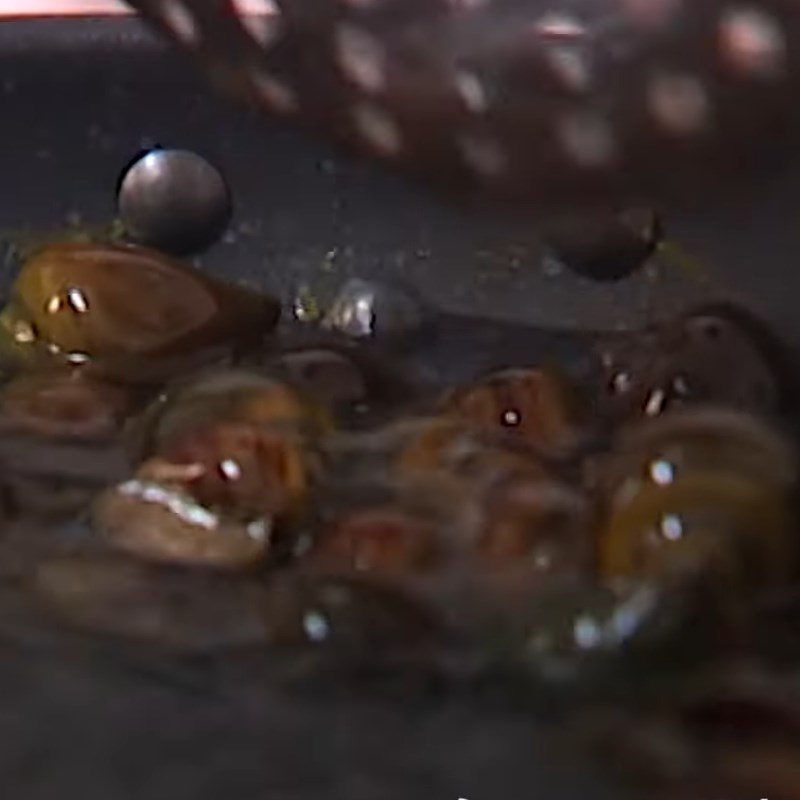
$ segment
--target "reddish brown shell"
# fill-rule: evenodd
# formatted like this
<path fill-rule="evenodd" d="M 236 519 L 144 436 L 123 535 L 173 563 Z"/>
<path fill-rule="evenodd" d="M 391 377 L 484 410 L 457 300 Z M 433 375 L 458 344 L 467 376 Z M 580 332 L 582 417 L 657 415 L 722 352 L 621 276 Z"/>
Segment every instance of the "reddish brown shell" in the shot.
<path fill-rule="evenodd" d="M 310 480 L 310 459 L 297 438 L 288 433 L 260 426 L 237 422 L 227 422 L 192 432 L 164 451 L 162 458 L 152 460 L 143 468 L 146 473 L 157 476 L 168 471 L 168 465 L 175 466 L 186 489 L 202 504 L 225 509 L 239 516 L 266 514 L 279 516 L 289 513 L 301 503 L 308 491 Z"/>
<path fill-rule="evenodd" d="M 64 243 L 45 247 L 24 264 L 13 287 L 11 301 L 2 315 L 2 323 L 18 347 L 38 345 L 73 358 L 139 358 L 174 354 L 230 341 L 251 341 L 270 331 L 278 320 L 279 304 L 273 298 L 218 281 L 154 250 L 131 245 L 103 243 Z"/>
<path fill-rule="evenodd" d="M 563 451 L 571 449 L 578 440 L 580 432 L 580 417 L 575 390 L 568 386 L 564 379 L 549 370 L 531 369 L 510 369 L 494 373 L 475 383 L 451 393 L 444 402 L 445 411 L 472 424 L 489 433 L 501 434 L 546 451 Z"/>
<path fill-rule="evenodd" d="M 262 559 L 269 550 L 272 531 L 272 517 L 264 517 L 248 521 L 233 519 L 198 503 L 180 482 L 177 467 L 171 469 L 172 483 L 148 480 L 148 473 L 164 469 L 164 465 L 148 463 L 134 479 L 126 481 L 102 493 L 93 506 L 94 529 L 113 547 L 148 561 L 167 563 L 233 568 L 247 567 Z"/>

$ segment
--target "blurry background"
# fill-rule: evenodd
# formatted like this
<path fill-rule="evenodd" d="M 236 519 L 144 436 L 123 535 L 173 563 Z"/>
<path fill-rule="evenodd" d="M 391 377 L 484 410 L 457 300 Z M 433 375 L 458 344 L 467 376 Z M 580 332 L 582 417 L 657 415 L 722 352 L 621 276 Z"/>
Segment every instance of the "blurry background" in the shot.
<path fill-rule="evenodd" d="M 0 0 L 0 14 L 46 15 L 46 19 L 7 20 L 0 25 L 0 81 L 4 113 L 4 146 L 0 151 L 0 169 L 15 179 L 15 200 L 0 209 L 0 226 L 9 236 L 19 229 L 107 222 L 114 213 L 114 188 L 121 169 L 138 150 L 156 143 L 195 149 L 217 163 L 232 186 L 236 210 L 228 235 L 202 259 L 212 268 L 272 287 L 288 299 L 302 285 L 326 287 L 351 274 L 395 276 L 416 283 L 427 297 L 443 307 L 557 327 L 626 328 L 719 293 L 744 301 L 794 339 L 800 340 L 800 318 L 794 306 L 800 279 L 795 263 L 800 244 L 796 199 L 797 170 L 778 175 L 756 196 L 696 197 L 682 209 L 662 209 L 667 235 L 700 260 L 701 270 L 655 260 L 637 275 L 619 284 L 598 284 L 572 275 L 539 244 L 537 213 L 512 223 L 492 213 L 455 211 L 419 188 L 362 162 L 339 159 L 334 152 L 211 92 L 189 61 L 149 34 L 138 20 L 118 17 L 128 9 L 113 1 Z M 102 19 L 76 19 L 75 13 L 101 14 Z M 56 11 L 74 16 L 66 21 L 50 16 Z M 255 9 L 264 10 L 264 0 L 249 0 Z"/>

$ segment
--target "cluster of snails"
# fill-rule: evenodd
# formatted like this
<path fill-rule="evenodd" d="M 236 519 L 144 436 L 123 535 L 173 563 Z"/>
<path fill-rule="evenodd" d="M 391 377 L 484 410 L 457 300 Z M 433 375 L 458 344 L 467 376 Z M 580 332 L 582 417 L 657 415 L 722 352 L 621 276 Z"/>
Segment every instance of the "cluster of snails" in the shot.
<path fill-rule="evenodd" d="M 516 364 L 434 391 L 392 371 L 391 358 L 378 370 L 373 340 L 425 324 L 426 315 L 404 296 L 357 281 L 347 283 L 310 340 L 293 343 L 276 299 L 210 277 L 155 250 L 119 242 L 47 245 L 23 264 L 0 320 L 6 380 L 0 395 L 5 571 L 15 573 L 44 608 L 79 627 L 184 647 L 226 643 L 301 646 L 344 646 L 369 656 L 378 645 L 403 652 L 454 641 L 481 647 L 496 634 L 536 661 L 557 653 L 617 649 L 649 627 L 664 600 L 702 585 L 723 617 L 728 598 L 792 580 L 796 554 L 792 493 L 796 479 L 795 450 L 769 418 L 778 419 L 787 389 L 774 353 L 741 311 L 705 309 L 633 336 L 594 337 L 596 376 L 580 385 L 557 364 Z M 80 533 L 55 533 L 66 521 L 79 521 Z"/>

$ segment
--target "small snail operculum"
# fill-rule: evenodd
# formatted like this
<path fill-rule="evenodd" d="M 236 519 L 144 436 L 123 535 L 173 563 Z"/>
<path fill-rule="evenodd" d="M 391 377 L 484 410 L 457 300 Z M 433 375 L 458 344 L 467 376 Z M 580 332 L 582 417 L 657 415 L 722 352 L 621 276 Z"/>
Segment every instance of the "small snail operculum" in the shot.
<path fill-rule="evenodd" d="M 445 412 L 467 421 L 488 433 L 499 434 L 543 451 L 559 453 L 571 450 L 579 441 L 581 416 L 576 392 L 559 376 L 546 370 L 534 369 L 511 369 L 494 373 L 474 384 L 455 391 L 446 398 L 444 405 Z"/>

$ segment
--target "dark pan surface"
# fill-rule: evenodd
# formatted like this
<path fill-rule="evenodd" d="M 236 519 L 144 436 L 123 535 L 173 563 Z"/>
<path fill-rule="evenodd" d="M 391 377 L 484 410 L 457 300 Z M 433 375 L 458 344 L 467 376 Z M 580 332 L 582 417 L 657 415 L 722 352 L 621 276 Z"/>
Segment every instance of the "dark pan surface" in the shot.
<path fill-rule="evenodd" d="M 233 186 L 236 210 L 230 237 L 204 260 L 211 268 L 289 292 L 300 282 L 336 279 L 349 273 L 403 276 L 418 285 L 430 299 L 451 310 L 517 319 L 530 324 L 564 327 L 629 327 L 660 310 L 667 313 L 705 291 L 679 269 L 641 275 L 617 286 L 597 285 L 544 268 L 535 233 L 538 220 L 531 212 L 512 222 L 454 211 L 397 179 L 361 165 L 339 161 L 329 152 L 212 95 L 184 60 L 153 41 L 135 20 L 6 22 L 0 28 L 0 76 L 4 114 L 0 167 L 10 188 L 0 203 L 0 228 L 60 226 L 76 214 L 88 221 L 106 221 L 113 211 L 113 187 L 121 167 L 141 146 L 157 142 L 197 149 L 217 162 Z M 798 173 L 786 172 L 758 192 L 712 201 L 697 197 L 690 209 L 666 209 L 667 231 L 706 264 L 719 291 L 741 297 L 795 339 L 800 338 L 800 321 L 794 307 L 800 277 L 795 262 L 800 246 L 796 196 Z"/>
<path fill-rule="evenodd" d="M 450 210 L 394 179 L 349 162 L 210 95 L 186 64 L 150 38 L 135 21 L 6 22 L 0 28 L 0 97 L 2 104 L 0 227 L 8 244 L 17 240 L 19 229 L 50 229 L 76 222 L 105 222 L 112 216 L 114 185 L 121 166 L 141 147 L 156 142 L 196 149 L 212 158 L 230 180 L 237 207 L 229 236 L 202 260 L 210 270 L 290 294 L 301 283 L 330 287 L 349 274 L 401 276 L 415 283 L 432 302 L 451 311 L 497 317 L 544 327 L 624 328 L 699 299 L 709 289 L 680 271 L 650 272 L 619 286 L 595 286 L 543 267 L 533 221 L 509 223 Z M 46 638 L 19 642 L 18 626 L 4 620 L 0 683 L 0 785 L 4 796 L 18 800 L 59 797 L 307 800 L 435 800 L 596 799 L 613 796 L 586 766 L 555 758 L 546 746 L 547 727 L 531 721 L 527 711 L 488 701 L 467 703 L 452 694 L 416 704 L 372 697 L 288 694 L 259 682 L 256 690 L 209 662 L 187 664 Z M 791 198 L 792 176 L 785 176 L 769 192 L 706 209 L 701 202 L 683 216 L 668 216 L 670 229 L 709 264 L 714 281 L 768 317 L 794 340 L 800 339 L 800 317 L 795 311 L 799 227 Z M 479 366 L 492 335 L 467 324 L 471 336 L 454 335 Z M 14 266 L 10 247 L 1 278 L 6 286 Z M 537 347 L 549 353 L 556 339 L 540 335 Z"/>

